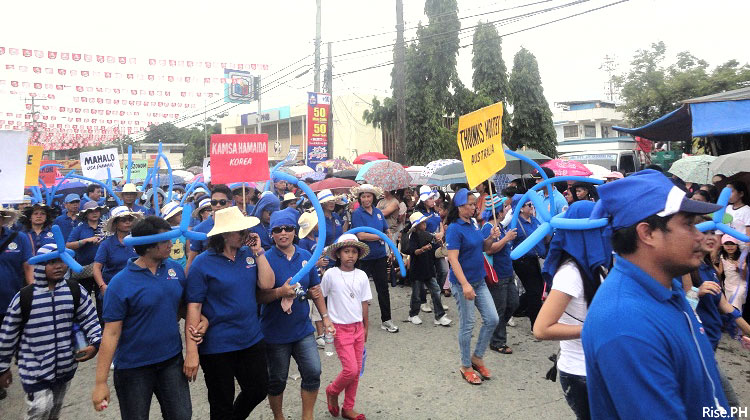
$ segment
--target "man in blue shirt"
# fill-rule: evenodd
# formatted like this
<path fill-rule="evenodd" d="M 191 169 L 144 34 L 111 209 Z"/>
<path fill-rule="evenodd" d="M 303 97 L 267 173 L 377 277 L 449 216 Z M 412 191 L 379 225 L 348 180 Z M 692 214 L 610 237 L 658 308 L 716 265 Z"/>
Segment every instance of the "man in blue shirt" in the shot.
<path fill-rule="evenodd" d="M 355 234 L 359 239 L 369 246 L 370 252 L 365 258 L 360 261 L 360 268 L 373 278 L 376 288 L 382 323 L 381 328 L 391 333 L 396 333 L 399 329 L 391 320 L 390 299 L 387 276 L 387 255 L 384 242 L 378 235 L 363 232 Z M 375 207 L 375 201 L 382 193 L 381 189 L 368 183 L 352 189 L 352 194 L 359 198 L 360 207 L 352 213 L 352 228 L 366 226 L 387 233 L 388 225 L 380 209 Z"/>
<path fill-rule="evenodd" d="M 550 285 L 545 286 L 539 259 L 545 257 L 546 249 L 544 241 L 539 241 L 528 253 L 512 262 L 513 269 L 523 285 L 525 292 L 519 299 L 519 304 L 515 316 L 528 316 L 533 330 L 533 326 L 542 304 L 543 298 Z M 540 222 L 535 216 L 534 205 L 528 200 L 519 211 L 518 226 L 516 231 L 517 237 L 511 242 L 514 248 L 520 244 L 540 226 Z M 521 194 L 515 194 L 512 200 L 513 208 L 520 205 Z"/>
<path fill-rule="evenodd" d="M 208 233 L 214 226 L 214 220 L 213 213 L 219 210 L 232 206 L 231 197 L 231 190 L 225 184 L 216 184 L 211 191 L 211 202 L 212 216 L 204 221 L 195 226 L 192 230 L 197 232 Z M 202 252 L 206 249 L 208 241 L 191 240 L 187 255 L 187 261 L 185 267 L 185 273 L 188 273 L 193 260 Z"/>
<path fill-rule="evenodd" d="M 128 207 L 129 210 L 133 212 L 140 212 L 144 215 L 148 214 L 148 209 L 140 205 L 136 204 L 137 199 L 140 194 L 135 185 L 135 184 L 130 183 L 123 185 L 122 191 L 119 192 L 119 194 L 124 206 Z"/>
<path fill-rule="evenodd" d="M 59 226 L 63 235 L 63 238 L 67 239 L 74 228 L 81 223 L 77 217 L 81 200 L 78 194 L 69 194 L 65 197 L 64 204 L 66 212 L 56 218 L 53 223 L 54 224 Z"/>
<path fill-rule="evenodd" d="M 718 205 L 686 199 L 685 193 L 658 171 L 644 170 L 619 181 L 603 185 L 599 189 L 601 199 L 590 218 L 611 218 L 613 250 L 618 254 L 614 267 L 598 290 L 589 308 L 582 334 L 586 365 L 588 395 L 592 418 L 612 419 L 618 418 L 691 419 L 729 416 L 730 409 L 723 391 L 711 345 L 702 326 L 687 301 L 680 282 L 673 280 L 699 267 L 704 255 L 701 244 L 702 235 L 695 227 L 695 214 L 705 214 L 720 210 Z"/>
<path fill-rule="evenodd" d="M 567 201 L 562 193 L 561 194 L 553 184 L 551 187 L 553 192 L 552 196 L 554 200 L 554 211 L 552 210 L 552 206 L 548 189 L 546 187 L 536 193 L 543 198 L 544 204 L 552 216 L 564 212 L 567 207 Z M 548 178 L 552 178 L 556 176 L 553 171 L 549 168 L 544 167 L 543 169 Z M 537 184 L 544 180 L 541 175 L 537 173 L 532 176 L 536 181 Z"/>
<path fill-rule="evenodd" d="M 252 232 L 258 234 L 261 241 L 261 244 L 264 250 L 268 250 L 273 246 L 273 242 L 271 238 L 270 223 L 271 214 L 279 210 L 280 208 L 280 202 L 279 198 L 270 192 L 264 192 L 256 205 L 251 215 L 259 219 L 261 222 L 249 230 Z M 284 183 L 285 186 L 287 184 L 283 181 L 279 181 Z"/>
<path fill-rule="evenodd" d="M 106 206 L 106 200 L 103 196 L 103 190 L 101 186 L 97 184 L 93 183 L 87 187 L 87 191 L 81 199 L 80 206 L 84 205 L 89 201 L 95 201 L 98 205 L 102 206 Z"/>

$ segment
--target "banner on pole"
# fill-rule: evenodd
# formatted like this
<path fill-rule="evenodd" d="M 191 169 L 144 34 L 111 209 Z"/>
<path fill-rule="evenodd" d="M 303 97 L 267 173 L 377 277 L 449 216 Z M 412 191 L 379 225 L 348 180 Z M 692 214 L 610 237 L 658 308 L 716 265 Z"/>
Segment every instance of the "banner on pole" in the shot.
<path fill-rule="evenodd" d="M 210 161 L 210 157 L 206 157 L 203 161 L 203 182 L 208 184 L 211 180 L 211 172 Z"/>
<path fill-rule="evenodd" d="M 48 187 L 54 185 L 57 178 L 61 176 L 59 168 L 55 167 L 48 167 L 39 170 L 39 176 L 42 180 Z M 52 164 L 58 164 L 58 162 L 54 160 L 42 160 L 40 166 Z"/>
<path fill-rule="evenodd" d="M 210 151 L 211 159 L 211 182 L 215 184 L 221 183 L 226 184 L 236 182 L 248 182 L 269 180 L 270 176 L 268 164 L 268 134 L 213 134 L 211 138 L 211 147 Z"/>
<path fill-rule="evenodd" d="M 24 186 L 30 187 L 31 186 L 39 186 L 39 170 L 41 162 L 41 158 L 43 153 L 43 146 L 35 146 L 29 145 L 27 151 L 25 181 Z"/>
<path fill-rule="evenodd" d="M 106 149 L 81 153 L 80 158 L 82 175 L 89 178 L 100 180 L 108 180 L 107 168 L 110 169 L 112 178 L 121 178 L 122 174 L 117 148 Z"/>
<path fill-rule="evenodd" d="M 28 141 L 30 133 L 23 131 L 0 131 L 0 142 L 3 146 L 3 159 L 0 159 L 0 185 L 4 186 L 0 190 L 0 203 L 9 204 L 23 202 L 25 174 L 28 158 Z"/>
<path fill-rule="evenodd" d="M 260 79 L 257 77 L 253 77 L 251 73 L 246 71 L 228 69 L 224 69 L 224 78 L 221 80 L 225 80 L 224 97 L 225 102 L 242 103 L 246 104 L 258 100 L 260 87 L 259 85 Z"/>
<path fill-rule="evenodd" d="M 470 189 L 473 188 L 506 166 L 506 162 L 501 140 L 502 134 L 502 124 L 503 106 L 500 102 L 459 117 L 457 141 Z"/>
<path fill-rule="evenodd" d="M 328 159 L 328 128 L 330 115 L 331 95 L 323 93 L 308 92 L 307 132 L 307 151 L 306 155 L 307 167 L 315 168 L 317 164 Z"/>
<path fill-rule="evenodd" d="M 132 162 L 131 171 L 131 181 L 143 181 L 147 177 L 148 171 L 148 160 L 135 160 L 135 158 Z M 123 173 L 127 173 L 127 161 L 123 161 Z"/>

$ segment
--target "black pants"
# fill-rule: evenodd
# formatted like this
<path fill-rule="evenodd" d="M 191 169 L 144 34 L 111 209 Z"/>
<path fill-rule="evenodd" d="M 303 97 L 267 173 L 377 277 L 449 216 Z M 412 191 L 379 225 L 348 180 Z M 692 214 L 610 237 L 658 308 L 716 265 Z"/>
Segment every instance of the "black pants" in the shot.
<path fill-rule="evenodd" d="M 380 258 L 369 260 L 361 260 L 359 263 L 360 267 L 367 275 L 372 277 L 376 288 L 378 302 L 381 313 L 381 321 L 383 322 L 391 320 L 391 316 L 390 299 L 387 274 L 387 257 Z"/>
<path fill-rule="evenodd" d="M 540 267 L 539 258 L 534 256 L 525 256 L 513 261 L 513 268 L 523 285 L 525 292 L 520 298 L 518 311 L 525 311 L 526 316 L 530 319 L 532 329 L 542 304 L 542 297 L 544 285 Z"/>
<path fill-rule="evenodd" d="M 440 288 L 435 278 L 433 276 L 432 278 L 421 280 L 412 279 L 412 292 L 410 302 L 410 307 L 409 316 L 412 317 L 418 315 L 420 311 L 420 294 L 424 291 L 426 287 L 429 287 L 432 300 L 435 320 L 439 320 L 446 313 L 442 305 L 440 293 Z"/>
<path fill-rule="evenodd" d="M 205 382 L 207 386 L 211 420 L 239 419 L 243 420 L 247 418 L 254 408 L 266 398 L 268 386 L 268 375 L 265 351 L 265 346 L 262 341 L 246 349 L 218 354 L 200 355 L 200 364 L 203 369 Z M 235 377 L 240 387 L 241 391 L 235 400 Z"/>

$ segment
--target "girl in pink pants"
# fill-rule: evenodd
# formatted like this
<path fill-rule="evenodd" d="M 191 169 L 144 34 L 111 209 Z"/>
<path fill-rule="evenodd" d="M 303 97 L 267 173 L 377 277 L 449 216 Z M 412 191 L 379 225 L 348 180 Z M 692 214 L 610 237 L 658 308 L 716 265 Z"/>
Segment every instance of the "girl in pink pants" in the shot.
<path fill-rule="evenodd" d="M 365 420 L 365 415 L 354 411 L 355 402 L 368 328 L 368 303 L 372 296 L 367 276 L 363 271 L 354 268 L 356 261 L 369 253 L 369 247 L 351 234 L 344 234 L 326 250 L 327 257 L 337 261 L 335 268 L 330 269 L 324 274 L 321 285 L 323 293 L 328 299 L 328 314 L 335 327 L 334 344 L 343 369 L 332 383 L 326 388 L 327 403 L 330 414 L 337 418 L 339 414 L 338 396 L 342 392 L 346 393 L 341 412 L 343 418 L 355 420 Z"/>

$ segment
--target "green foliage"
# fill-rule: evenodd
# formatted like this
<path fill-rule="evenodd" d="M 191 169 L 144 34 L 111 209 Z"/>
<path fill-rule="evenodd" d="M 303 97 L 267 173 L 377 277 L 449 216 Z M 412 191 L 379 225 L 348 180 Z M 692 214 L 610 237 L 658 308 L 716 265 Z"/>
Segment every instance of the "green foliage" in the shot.
<path fill-rule="evenodd" d="M 479 22 L 473 37 L 473 55 L 472 59 L 473 77 L 473 87 L 477 95 L 483 96 L 482 100 L 470 106 L 476 106 L 473 110 L 498 102 L 503 102 L 503 138 L 508 138 L 510 130 L 511 115 L 507 108 L 511 95 L 506 66 L 502 57 L 502 40 L 493 24 Z M 486 105 L 477 106 L 486 102 Z"/>
<path fill-rule="evenodd" d="M 510 136 L 502 136 L 507 140 L 506 145 L 513 150 L 523 146 L 529 147 L 551 157 L 556 157 L 556 134 L 553 123 L 551 111 L 544 95 L 536 57 L 523 47 L 514 57 L 514 65 L 509 81 L 510 88 L 513 93 L 512 98 L 513 109 L 512 128 Z"/>

